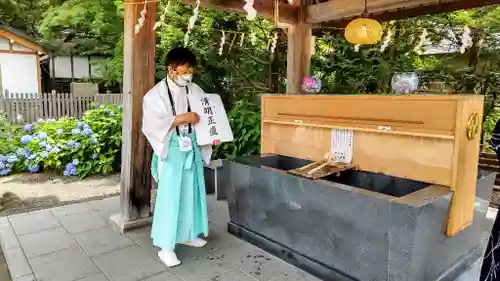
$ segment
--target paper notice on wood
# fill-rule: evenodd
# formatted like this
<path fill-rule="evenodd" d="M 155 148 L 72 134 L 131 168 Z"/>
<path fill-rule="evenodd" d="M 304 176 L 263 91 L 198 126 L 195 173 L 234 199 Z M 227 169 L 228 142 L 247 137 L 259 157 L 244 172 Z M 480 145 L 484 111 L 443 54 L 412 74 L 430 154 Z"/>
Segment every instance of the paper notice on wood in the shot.
<path fill-rule="evenodd" d="M 211 144 L 215 141 L 225 142 L 229 142 L 233 141 L 233 136 L 229 121 L 220 96 L 216 94 L 205 94 L 202 98 L 198 97 L 188 96 L 192 111 L 198 113 L 200 117 L 200 122 L 194 125 L 198 145 L 206 145 Z"/>
<path fill-rule="evenodd" d="M 353 154 L 353 130 L 338 129 L 334 128 L 332 130 L 331 153 L 333 158 L 335 162 L 350 164 L 352 160 Z"/>

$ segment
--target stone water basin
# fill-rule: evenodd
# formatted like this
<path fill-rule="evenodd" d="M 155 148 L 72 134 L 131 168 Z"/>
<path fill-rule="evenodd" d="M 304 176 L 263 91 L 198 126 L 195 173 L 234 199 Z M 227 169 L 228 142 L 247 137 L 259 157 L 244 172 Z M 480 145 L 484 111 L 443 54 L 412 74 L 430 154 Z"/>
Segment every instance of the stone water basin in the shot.
<path fill-rule="evenodd" d="M 339 177 L 333 176 L 317 180 L 311 180 L 289 174 L 285 171 L 308 165 L 311 161 L 278 155 L 265 156 L 248 156 L 225 162 L 226 191 L 230 215 L 229 232 L 299 267 L 324 280 L 360 280 L 364 281 L 397 280 L 427 281 L 434 280 L 453 280 L 482 255 L 481 236 L 496 173 L 479 171 L 478 175 L 474 221 L 471 225 L 451 239 L 444 234 L 452 192 L 447 187 L 363 171 L 345 171 Z"/>

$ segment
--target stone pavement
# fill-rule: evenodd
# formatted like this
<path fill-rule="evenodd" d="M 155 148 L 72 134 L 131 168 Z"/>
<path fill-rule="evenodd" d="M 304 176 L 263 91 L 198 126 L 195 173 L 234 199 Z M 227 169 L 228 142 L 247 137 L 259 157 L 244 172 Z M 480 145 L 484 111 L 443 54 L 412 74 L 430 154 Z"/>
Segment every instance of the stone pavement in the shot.
<path fill-rule="evenodd" d="M 312 281 L 318 279 L 226 233 L 226 224 L 229 220 L 226 202 L 218 202 L 209 196 L 209 212 L 210 224 L 209 245 L 200 249 L 181 246 L 176 250 L 182 265 L 171 269 L 164 266 L 159 260 L 156 255 L 158 249 L 153 246 L 149 237 L 150 227 L 132 231 L 123 236 L 113 231 L 107 221 L 110 215 L 119 212 L 119 197 L 60 207 L 29 213 L 0 218 L 0 239 L 13 281 L 134 281 L 299 281 Z M 477 274 L 480 262 L 473 269 L 458 280 L 463 281 L 478 280 Z"/>

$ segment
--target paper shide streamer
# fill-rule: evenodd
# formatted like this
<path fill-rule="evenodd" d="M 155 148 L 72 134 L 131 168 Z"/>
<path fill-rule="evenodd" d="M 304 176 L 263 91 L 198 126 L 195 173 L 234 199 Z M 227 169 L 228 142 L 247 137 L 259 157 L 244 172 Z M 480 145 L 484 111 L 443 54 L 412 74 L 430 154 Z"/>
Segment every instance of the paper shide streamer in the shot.
<path fill-rule="evenodd" d="M 224 30 L 222 30 L 222 35 L 219 49 L 218 54 L 221 55 L 223 54 L 224 47 L 226 39 L 226 35 Z"/>
<path fill-rule="evenodd" d="M 273 53 L 274 55 L 275 51 L 277 45 L 278 33 L 279 32 L 275 31 L 271 42 L 271 46 L 270 51 L 272 55 Z"/>
<path fill-rule="evenodd" d="M 145 17 L 147 12 L 147 2 L 145 2 L 143 8 L 140 13 L 141 17 L 138 19 L 138 23 L 135 26 L 135 34 L 138 34 L 143 26 L 145 21 Z"/>
<path fill-rule="evenodd" d="M 188 27 L 184 38 L 184 44 L 185 48 L 187 46 L 189 42 L 189 38 L 191 31 L 194 27 L 199 15 L 199 12 L 200 0 L 197 0 L 196 3 L 195 7 L 193 10 L 193 14 L 189 19 L 188 23 Z"/>
<path fill-rule="evenodd" d="M 257 10 L 253 7 L 254 3 L 254 0 L 245 0 L 246 3 L 243 8 L 247 13 L 247 19 L 249 20 L 253 20 L 256 18 L 257 14 Z"/>
<path fill-rule="evenodd" d="M 465 53 L 466 49 L 472 46 L 472 42 L 471 31 L 469 27 L 467 26 L 465 26 L 462 35 L 461 40 L 460 53 L 463 54 Z"/>
<path fill-rule="evenodd" d="M 392 36 L 392 30 L 388 28 L 386 36 L 380 48 L 380 52 L 385 52 L 391 40 Z"/>
<path fill-rule="evenodd" d="M 164 25 L 165 25 L 165 21 L 166 15 L 168 11 L 170 3 L 168 0 L 167 2 L 164 9 L 162 14 L 160 16 L 160 20 L 156 22 L 154 27 L 153 29 L 155 30 L 160 27 Z"/>
<path fill-rule="evenodd" d="M 426 38 L 428 34 L 427 30 L 424 28 L 421 35 L 420 34 L 420 39 L 416 46 L 415 46 L 413 50 L 418 54 L 422 54 L 422 48 L 426 40 Z"/>

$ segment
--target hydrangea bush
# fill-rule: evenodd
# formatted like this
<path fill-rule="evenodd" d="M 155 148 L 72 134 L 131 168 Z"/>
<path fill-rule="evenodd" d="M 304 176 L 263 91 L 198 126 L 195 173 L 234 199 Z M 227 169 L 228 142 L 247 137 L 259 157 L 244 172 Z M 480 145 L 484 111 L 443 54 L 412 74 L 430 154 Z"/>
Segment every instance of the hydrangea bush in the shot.
<path fill-rule="evenodd" d="M 107 174 L 117 171 L 120 165 L 121 135 L 123 113 L 120 105 L 102 105 L 85 112 L 81 119 L 67 118 L 62 118 L 58 120 L 40 120 L 33 124 L 25 124 L 23 128 L 13 133 L 10 139 L 13 145 L 10 151 L 2 151 L 0 158 L 0 177 L 16 172 L 29 172 L 34 173 L 46 171 L 57 171 L 66 176 L 78 176 L 82 178 L 97 174 Z"/>

